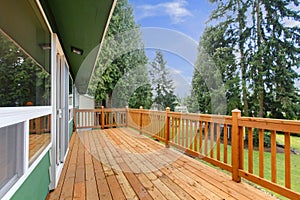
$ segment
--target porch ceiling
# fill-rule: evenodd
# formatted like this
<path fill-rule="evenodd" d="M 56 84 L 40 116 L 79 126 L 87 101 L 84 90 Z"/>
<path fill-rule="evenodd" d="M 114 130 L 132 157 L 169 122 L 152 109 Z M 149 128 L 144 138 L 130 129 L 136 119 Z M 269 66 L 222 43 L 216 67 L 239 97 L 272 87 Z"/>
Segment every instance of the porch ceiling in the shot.
<path fill-rule="evenodd" d="M 108 0 L 104 1 L 94 0 L 85 1 L 73 0 L 40 0 L 54 33 L 57 33 L 69 65 L 71 74 L 80 93 L 85 93 L 96 61 L 101 41 L 104 36 L 106 27 L 109 21 L 109 17 L 114 7 L 115 0 Z M 83 54 L 79 55 L 72 52 L 71 47 L 74 47 L 83 50 Z"/>

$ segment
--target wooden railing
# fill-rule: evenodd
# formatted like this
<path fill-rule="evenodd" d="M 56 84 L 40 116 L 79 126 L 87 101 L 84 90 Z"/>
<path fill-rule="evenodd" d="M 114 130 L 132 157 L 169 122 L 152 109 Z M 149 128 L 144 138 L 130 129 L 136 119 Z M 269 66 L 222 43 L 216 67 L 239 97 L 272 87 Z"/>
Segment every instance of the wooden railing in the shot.
<path fill-rule="evenodd" d="M 291 199 L 300 199 L 300 193 L 291 190 L 292 186 L 291 177 L 291 170 L 296 170 L 295 166 L 291 167 L 291 146 L 290 139 L 291 134 L 300 134 L 300 121 L 285 120 L 261 118 L 240 117 L 240 111 L 235 110 L 233 113 L 233 121 L 238 123 L 234 125 L 237 129 L 233 134 L 233 141 L 238 141 L 236 145 L 232 145 L 233 151 L 240 152 L 237 154 L 233 154 L 232 162 L 233 164 L 233 180 L 240 181 L 241 177 L 251 181 Z M 256 131 L 259 137 L 258 158 L 258 175 L 255 175 L 254 170 L 254 157 L 253 136 Z M 264 141 L 264 136 L 269 132 L 271 139 L 271 146 L 270 166 L 264 166 L 266 165 Z M 283 160 L 278 160 L 276 137 L 277 133 L 284 134 L 284 156 Z M 284 184 L 278 184 L 277 172 L 278 173 L 279 168 L 284 169 Z M 270 179 L 266 179 L 265 168 L 268 167 L 271 169 Z M 248 156 L 244 155 L 245 149 L 244 145 L 248 146 L 247 150 Z M 296 180 L 299 180 L 300 174 L 297 173 L 298 177 L 292 177 Z M 246 161 L 249 166 L 244 166 Z M 245 145 L 244 140 L 248 141 Z M 300 163 L 295 163 L 298 164 L 298 169 Z M 295 156 L 300 156 L 300 155 L 292 155 Z M 300 143 L 300 136 L 299 141 Z"/>
<path fill-rule="evenodd" d="M 104 109 L 104 107 L 100 108 L 102 109 L 75 109 L 74 112 L 74 117 L 75 127 L 76 129 L 89 128 L 100 128 L 104 129 L 105 128 L 118 127 L 125 126 L 126 124 L 126 109 Z"/>
<path fill-rule="evenodd" d="M 29 122 L 30 126 L 29 127 L 29 131 L 32 135 L 33 134 L 50 133 L 51 129 L 51 116 L 49 115 L 45 116 L 43 116 L 38 118 L 32 119 Z"/>
<path fill-rule="evenodd" d="M 128 126 L 136 129 L 140 131 L 141 134 L 145 134 L 159 140 L 163 142 L 166 142 L 165 128 L 166 123 L 165 122 L 166 117 L 164 111 L 161 111 L 143 110 L 142 107 L 139 109 L 128 109 Z"/>
<path fill-rule="evenodd" d="M 300 199 L 300 195 L 299 191 L 292 190 L 293 186 L 291 179 L 292 170 L 296 170 L 291 165 L 290 137 L 291 133 L 296 134 L 300 134 L 300 121 L 242 117 L 240 110 L 234 110 L 231 116 L 196 114 L 186 114 L 175 112 L 170 112 L 169 108 L 164 111 L 145 110 L 141 107 L 140 109 L 106 109 L 102 108 L 97 110 L 75 110 L 75 120 L 77 128 L 101 128 L 126 126 L 138 130 L 141 134 L 145 134 L 165 143 L 166 147 L 171 146 L 180 150 L 189 155 L 202 159 L 231 173 L 234 181 L 239 182 L 244 178 L 286 197 L 293 199 Z M 284 135 L 284 152 L 279 156 L 284 155 L 284 159 L 282 163 L 278 162 L 277 158 L 279 154 L 277 152 L 276 134 L 280 132 Z M 265 134 L 271 134 L 271 143 L 270 152 L 265 152 L 264 139 Z M 280 183 L 277 176 L 278 170 L 284 168 L 284 184 Z M 257 132 L 259 143 L 258 148 L 254 147 L 253 141 L 253 137 Z M 271 168 L 271 173 L 270 178 L 265 175 L 265 167 Z M 272 161 L 266 162 L 267 153 Z M 255 161 L 257 155 L 259 161 Z M 270 166 L 265 165 L 270 162 Z M 300 177 L 294 177 L 299 179 Z"/>

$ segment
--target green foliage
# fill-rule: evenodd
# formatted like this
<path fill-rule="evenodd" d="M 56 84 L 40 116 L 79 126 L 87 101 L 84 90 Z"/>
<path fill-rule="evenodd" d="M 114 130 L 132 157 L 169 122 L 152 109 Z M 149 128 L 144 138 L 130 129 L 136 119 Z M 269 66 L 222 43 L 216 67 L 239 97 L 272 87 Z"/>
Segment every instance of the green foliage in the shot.
<path fill-rule="evenodd" d="M 131 90 L 127 92 L 127 89 L 133 88 L 137 89 L 136 85 L 132 86 L 131 82 L 123 80 L 127 73 L 132 74 L 131 71 L 135 71 L 135 68 L 147 65 L 147 58 L 144 51 L 144 47 L 141 39 L 141 35 L 139 27 L 134 20 L 133 9 L 127 0 L 119 0 L 117 3 L 113 14 L 110 23 L 100 54 L 97 66 L 88 89 L 88 93 L 95 96 L 96 104 L 101 104 L 107 107 L 116 107 L 128 105 L 130 96 L 129 98 L 128 94 L 133 94 Z M 135 97 L 131 97 L 131 105 L 139 103 L 138 102 L 134 103 L 133 101 L 138 101 L 142 104 L 141 98 L 149 99 L 149 97 L 138 96 L 141 92 L 135 91 Z M 125 84 L 123 86 L 124 90 L 118 90 L 118 96 L 113 96 L 114 90 L 116 90 L 116 85 L 119 85 L 119 89 L 121 84 Z M 144 89 L 148 89 L 148 95 L 151 90 L 145 86 Z M 139 106 L 145 106 L 144 104 Z M 149 84 L 149 82 L 145 84 Z"/>
<path fill-rule="evenodd" d="M 199 41 L 197 60 L 195 66 L 192 83 L 192 89 L 190 101 L 190 111 L 204 113 L 209 113 L 230 114 L 232 109 L 240 107 L 239 80 L 237 72 L 232 49 L 229 45 L 225 46 L 226 40 L 223 36 L 226 28 L 226 24 L 222 24 L 222 26 L 214 27 L 207 27 Z"/>
<path fill-rule="evenodd" d="M 144 109 L 150 109 L 152 105 L 152 97 L 151 86 L 149 83 L 138 88 L 131 96 L 129 102 L 129 107 L 132 108 L 138 108 L 142 105 Z"/>
<path fill-rule="evenodd" d="M 219 37 L 222 50 L 221 57 L 212 59 L 217 63 L 226 63 L 232 66 L 236 65 L 236 69 L 241 78 L 240 92 L 237 87 L 229 85 L 235 97 L 237 97 L 236 92 L 240 93 L 243 105 L 243 115 L 248 115 L 264 117 L 295 119 L 299 117 L 299 92 L 295 85 L 295 81 L 300 77 L 294 70 L 299 67 L 300 59 L 300 49 L 298 44 L 300 43 L 300 26 L 288 26 L 287 20 L 299 22 L 300 18 L 299 12 L 293 8 L 300 2 L 293 0 L 290 1 L 286 0 L 270 1 L 262 0 L 235 0 L 231 1 L 223 0 L 210 0 L 216 4 L 216 8 L 211 15 L 211 20 L 218 20 L 214 32 L 219 33 Z M 224 50 L 229 54 L 223 57 Z M 231 80 L 235 80 L 235 77 L 227 77 Z M 221 33 L 219 26 L 224 28 Z M 233 105 L 227 105 L 231 108 Z M 227 56 L 234 55 L 233 57 Z"/>
<path fill-rule="evenodd" d="M 156 55 L 153 61 L 151 62 L 150 67 L 151 67 L 149 71 L 151 79 L 152 87 L 155 93 L 153 102 L 154 102 L 159 110 L 165 110 L 168 106 L 173 112 L 177 103 L 177 99 L 175 94 L 174 93 L 174 85 L 173 81 L 169 76 L 169 72 L 166 67 L 166 63 L 164 59 L 163 54 L 160 50 L 156 50 Z"/>

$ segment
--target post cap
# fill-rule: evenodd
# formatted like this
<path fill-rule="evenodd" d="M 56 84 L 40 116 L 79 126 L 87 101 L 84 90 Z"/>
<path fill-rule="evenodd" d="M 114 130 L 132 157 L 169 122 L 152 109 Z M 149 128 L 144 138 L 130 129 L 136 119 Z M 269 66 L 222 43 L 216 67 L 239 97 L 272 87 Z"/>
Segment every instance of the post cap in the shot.
<path fill-rule="evenodd" d="M 143 105 L 142 107 L 141 105 L 139 109 L 143 109 Z"/>
<path fill-rule="evenodd" d="M 236 108 L 237 109 L 232 110 L 232 113 L 241 113 L 241 111 L 240 110 Z"/>

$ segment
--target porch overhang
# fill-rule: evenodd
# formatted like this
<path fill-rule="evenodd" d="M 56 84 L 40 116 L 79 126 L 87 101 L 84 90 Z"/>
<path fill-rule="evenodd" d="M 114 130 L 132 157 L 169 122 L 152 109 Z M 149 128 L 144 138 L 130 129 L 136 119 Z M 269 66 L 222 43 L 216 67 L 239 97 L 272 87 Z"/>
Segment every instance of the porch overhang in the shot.
<path fill-rule="evenodd" d="M 94 0 L 85 1 L 73 0 L 40 0 L 41 4 L 49 21 L 51 27 L 54 33 L 57 33 L 68 63 L 69 65 L 71 75 L 75 82 L 78 92 L 82 94 L 86 92 L 100 49 L 102 41 L 104 37 L 114 8 L 117 0 L 108 0 L 104 1 Z"/>

